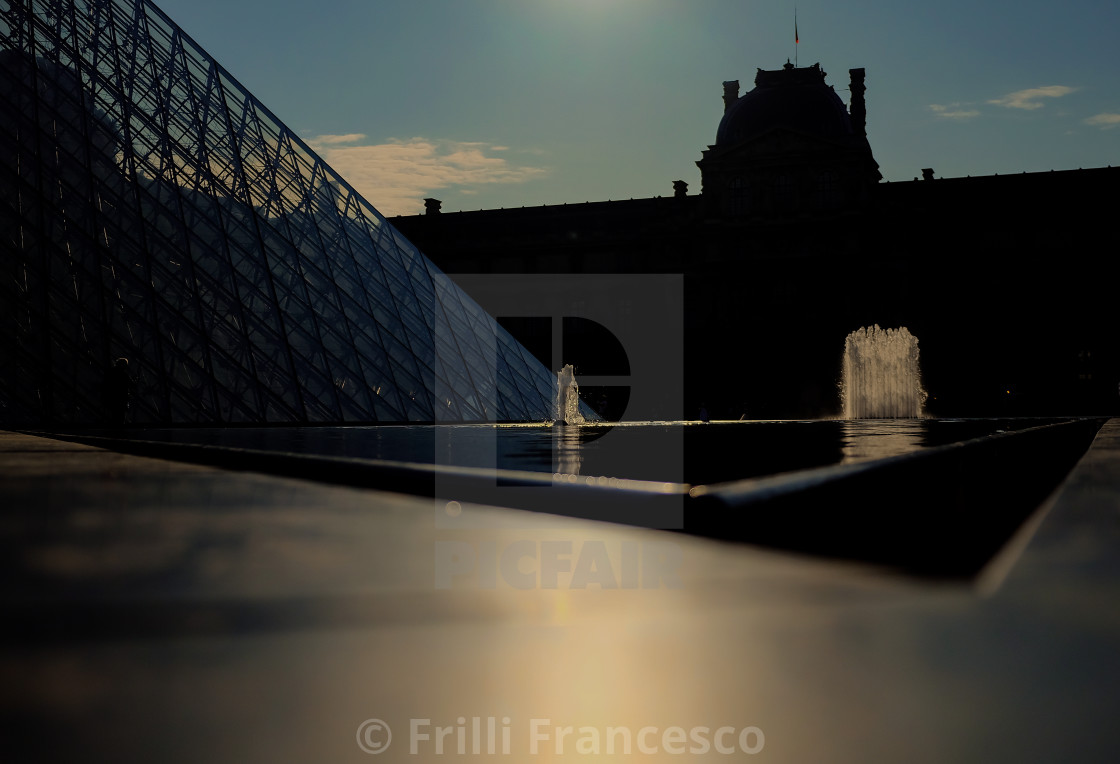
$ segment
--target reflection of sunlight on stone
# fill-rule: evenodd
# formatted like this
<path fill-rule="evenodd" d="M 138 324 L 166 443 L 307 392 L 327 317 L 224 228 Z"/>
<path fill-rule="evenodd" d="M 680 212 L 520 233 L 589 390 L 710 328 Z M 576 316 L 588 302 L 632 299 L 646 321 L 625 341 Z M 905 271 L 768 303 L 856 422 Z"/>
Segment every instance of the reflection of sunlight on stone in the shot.
<path fill-rule="evenodd" d="M 611 598 L 612 612 L 587 611 L 588 599 L 568 595 L 552 602 L 556 613 L 571 609 L 572 619 L 549 624 L 537 633 L 550 646 L 547 661 L 511 637 L 503 637 L 492 653 L 502 656 L 501 668 L 515 676 L 533 676 L 521 705 L 541 720 L 539 754 L 543 760 L 561 760 L 555 753 L 560 732 L 555 728 L 577 719 L 580 726 L 559 741 L 566 759 L 624 760 L 638 753 L 638 731 L 663 718 L 666 692 L 674 698 L 675 716 L 661 725 L 688 728 L 712 726 L 712 715 L 702 700 L 712 692 L 698 677 L 726 674 L 727 655 L 698 651 L 683 638 L 687 627 L 673 616 L 650 617 L 649 611 L 634 605 L 634 600 Z M 770 689 L 772 671 L 761 665 L 743 685 L 742 692 L 751 697 L 765 692 L 754 688 L 756 681 Z M 578 754 L 577 738 L 589 730 L 598 730 L 598 743 L 586 752 L 612 752 L 616 755 L 602 758 Z M 689 759 L 685 756 L 665 756 L 656 760 Z M 620 631 L 614 624 L 627 623 Z"/>
<path fill-rule="evenodd" d="M 884 458 L 920 450 L 924 443 L 922 420 L 849 420 L 843 422 L 842 463 Z"/>
<path fill-rule="evenodd" d="M 552 599 L 553 607 L 551 617 L 551 622 L 555 625 L 567 625 L 571 617 L 570 598 L 570 593 L 565 589 L 558 589 Z"/>

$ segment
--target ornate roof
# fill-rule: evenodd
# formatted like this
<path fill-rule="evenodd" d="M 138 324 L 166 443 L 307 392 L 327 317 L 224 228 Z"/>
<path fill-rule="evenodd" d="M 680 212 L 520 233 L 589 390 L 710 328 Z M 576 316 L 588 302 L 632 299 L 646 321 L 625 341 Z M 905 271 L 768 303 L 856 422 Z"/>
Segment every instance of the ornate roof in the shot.
<path fill-rule="evenodd" d="M 826 74 L 817 63 L 810 67 L 798 68 L 787 62 L 783 69 L 770 71 L 759 69 L 753 89 L 731 104 L 725 113 L 717 131 L 716 146 L 728 146 L 779 128 L 827 138 L 850 136 L 854 133 L 847 109 L 832 87 L 825 83 Z"/>

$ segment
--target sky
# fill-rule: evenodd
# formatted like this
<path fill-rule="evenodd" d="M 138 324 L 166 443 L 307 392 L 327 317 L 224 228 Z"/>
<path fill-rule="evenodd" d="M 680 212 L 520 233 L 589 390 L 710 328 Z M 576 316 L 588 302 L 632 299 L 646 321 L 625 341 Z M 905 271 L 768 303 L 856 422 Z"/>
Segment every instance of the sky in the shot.
<path fill-rule="evenodd" d="M 386 216 L 420 212 L 426 197 L 440 198 L 448 211 L 668 196 L 679 178 L 696 194 L 701 186 L 696 162 L 714 138 L 723 110 L 722 81 L 738 79 L 745 94 L 758 68 L 776 69 L 794 57 L 802 67 L 818 62 L 846 104 L 850 68 L 866 68 L 868 137 L 885 181 L 909 181 L 930 166 L 940 178 L 1120 165 L 1120 3 L 1115 0 L 847 0 L 797 0 L 796 20 L 800 43 L 794 44 L 795 3 L 782 0 L 318 0 L 156 0 L 162 9 Z"/>

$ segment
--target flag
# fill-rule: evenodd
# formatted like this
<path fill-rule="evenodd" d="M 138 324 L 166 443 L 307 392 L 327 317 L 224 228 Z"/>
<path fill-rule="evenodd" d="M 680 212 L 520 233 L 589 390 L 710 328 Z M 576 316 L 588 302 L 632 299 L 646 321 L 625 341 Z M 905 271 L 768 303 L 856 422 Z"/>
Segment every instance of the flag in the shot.
<path fill-rule="evenodd" d="M 795 12 L 795 45 L 800 43 L 799 42 L 799 36 L 798 32 L 796 14 L 796 10 Z"/>

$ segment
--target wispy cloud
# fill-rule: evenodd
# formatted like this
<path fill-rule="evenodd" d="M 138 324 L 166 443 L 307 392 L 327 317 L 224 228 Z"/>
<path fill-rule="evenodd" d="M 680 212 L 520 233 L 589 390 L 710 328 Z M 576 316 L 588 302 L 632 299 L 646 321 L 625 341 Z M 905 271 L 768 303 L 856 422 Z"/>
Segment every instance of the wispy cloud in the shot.
<path fill-rule="evenodd" d="M 939 118 L 962 121 L 974 118 L 980 114 L 980 110 L 961 108 L 967 104 L 955 103 L 946 105 L 938 104 L 930 104 L 928 108 Z"/>
<path fill-rule="evenodd" d="M 1102 129 L 1110 129 L 1120 127 L 1120 114 L 1114 113 L 1101 113 L 1088 118 L 1084 120 L 1086 124 L 1099 127 Z"/>
<path fill-rule="evenodd" d="M 353 133 L 354 134 L 334 135 L 321 135 L 312 140 L 318 146 L 335 145 L 349 143 L 355 143 L 363 140 L 367 137 L 365 134 Z"/>
<path fill-rule="evenodd" d="M 1041 99 L 1052 98 L 1058 98 L 1075 92 L 1078 88 L 1056 85 L 1052 85 L 1018 91 L 1011 93 L 1000 98 L 989 100 L 990 104 L 1011 108 L 1030 110 L 1042 108 L 1044 104 Z"/>
<path fill-rule="evenodd" d="M 548 172 L 547 168 L 518 165 L 503 157 L 491 156 L 495 152 L 508 152 L 508 147 L 476 142 L 437 140 L 415 137 L 406 140 L 390 139 L 387 143 L 369 144 L 362 134 L 320 135 L 307 141 L 314 149 L 357 190 L 385 215 L 414 214 L 423 210 L 423 199 L 439 189 L 454 188 L 461 193 L 474 194 L 480 185 L 519 183 L 544 176 Z"/>

